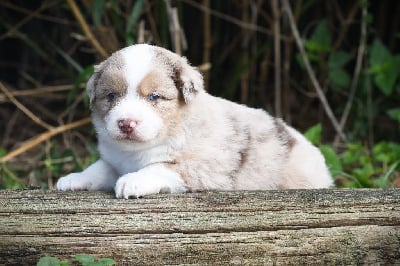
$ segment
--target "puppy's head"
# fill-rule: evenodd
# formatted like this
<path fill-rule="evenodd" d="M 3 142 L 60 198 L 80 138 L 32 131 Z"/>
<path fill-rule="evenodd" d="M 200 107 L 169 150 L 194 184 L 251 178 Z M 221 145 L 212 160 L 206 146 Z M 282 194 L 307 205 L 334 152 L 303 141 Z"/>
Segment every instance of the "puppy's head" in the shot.
<path fill-rule="evenodd" d="M 95 67 L 95 71 L 86 85 L 92 111 L 93 121 L 100 137 L 104 137 L 120 142 L 132 144 L 158 142 L 169 136 L 173 136 L 180 127 L 184 110 L 196 96 L 199 92 L 203 91 L 203 82 L 201 74 L 194 68 L 188 64 L 186 59 L 163 48 L 142 44 L 127 47 L 115 53 L 106 60 Z"/>

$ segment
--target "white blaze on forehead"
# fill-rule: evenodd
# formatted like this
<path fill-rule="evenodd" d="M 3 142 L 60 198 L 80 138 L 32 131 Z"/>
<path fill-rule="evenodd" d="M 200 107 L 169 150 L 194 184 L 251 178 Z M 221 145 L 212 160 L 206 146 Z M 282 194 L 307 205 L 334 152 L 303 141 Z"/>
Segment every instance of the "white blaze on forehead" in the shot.
<path fill-rule="evenodd" d="M 156 112 L 154 112 L 147 102 L 143 100 L 137 91 L 139 85 L 154 66 L 153 61 L 153 47 L 145 44 L 141 44 L 128 47 L 120 51 L 121 54 L 124 61 L 122 72 L 127 83 L 127 92 L 107 114 L 104 119 L 106 128 L 109 135 L 115 139 L 127 137 L 121 132 L 119 125 L 119 120 L 130 120 L 134 123 L 132 137 L 139 141 L 145 142 L 150 141 L 156 138 L 163 126 L 163 122 Z"/>
<path fill-rule="evenodd" d="M 125 77 L 127 81 L 128 85 L 128 91 L 136 91 L 137 86 L 142 80 L 150 71 L 152 66 L 153 56 L 152 46 L 145 44 L 137 44 L 139 45 L 134 45 L 121 50 L 125 62 L 124 69 Z"/>

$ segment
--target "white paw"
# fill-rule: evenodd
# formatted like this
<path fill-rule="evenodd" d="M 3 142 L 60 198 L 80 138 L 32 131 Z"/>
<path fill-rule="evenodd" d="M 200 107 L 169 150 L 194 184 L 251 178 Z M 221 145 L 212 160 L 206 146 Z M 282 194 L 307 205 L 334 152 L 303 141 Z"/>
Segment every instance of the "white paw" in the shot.
<path fill-rule="evenodd" d="M 61 177 L 57 182 L 56 186 L 57 190 L 67 191 L 68 190 L 74 191 L 81 190 L 88 190 L 92 187 L 92 183 L 84 174 L 80 173 L 72 173 L 64 177 Z"/>
<path fill-rule="evenodd" d="M 137 198 L 143 196 L 151 194 L 162 193 L 176 193 L 185 192 L 186 190 L 184 183 L 180 175 L 173 171 L 168 169 L 162 165 L 152 165 L 137 172 L 124 175 L 125 176 L 120 177 L 116 184 L 115 188 L 116 198 L 126 198 L 133 197 Z"/>
<path fill-rule="evenodd" d="M 139 197 L 151 194 L 154 194 L 162 192 L 170 192 L 167 186 L 163 186 L 157 183 L 152 177 L 148 176 L 138 173 L 133 173 L 122 176 L 117 182 L 115 188 L 116 198 L 124 198 L 128 199 L 130 197 L 138 198 Z"/>

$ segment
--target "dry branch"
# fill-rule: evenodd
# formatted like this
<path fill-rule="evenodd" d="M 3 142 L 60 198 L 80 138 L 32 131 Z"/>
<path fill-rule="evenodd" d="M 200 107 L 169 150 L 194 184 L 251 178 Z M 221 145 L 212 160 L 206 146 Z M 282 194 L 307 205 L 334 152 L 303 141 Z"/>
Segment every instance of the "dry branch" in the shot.
<path fill-rule="evenodd" d="M 40 13 L 38 12 L 34 12 L 30 9 L 25 8 L 6 1 L 1 1 L 0 4 L 2 6 L 19 12 L 25 14 L 29 16 L 32 16 L 39 19 L 63 25 L 69 25 L 73 24 L 73 23 L 67 20 L 67 19 Z M 60 1 L 51 1 L 51 4 L 49 5 L 44 6 L 46 8 L 48 8 L 54 5 L 59 4 Z M 40 8 L 40 12 L 44 10 L 42 5 L 42 7 Z M 2 40 L 4 36 L 0 36 L 0 40 Z M 7 35 L 8 33 L 4 34 Z"/>
<path fill-rule="evenodd" d="M 350 93 L 340 121 L 340 128 L 343 130 L 347 121 L 350 111 L 352 107 L 359 79 L 361 72 L 363 61 L 367 44 L 367 25 L 366 18 L 368 14 L 367 5 L 362 7 L 361 20 L 361 32 L 360 43 L 358 49 L 357 55 L 356 64 L 354 71 L 353 77 L 350 88 Z M 338 146 L 339 142 L 339 136 L 337 135 L 334 140 L 334 146 Z"/>
<path fill-rule="evenodd" d="M 255 24 L 243 22 L 243 21 L 234 17 L 217 11 L 202 5 L 193 0 L 181 0 L 184 2 L 202 11 L 203 12 L 208 13 L 216 17 L 231 23 L 243 29 L 248 30 L 259 32 L 264 34 L 273 35 L 272 31 L 266 28 L 259 26 Z M 287 37 L 285 36 L 280 36 L 282 40 L 283 39 L 287 39 Z"/>
<path fill-rule="evenodd" d="M 211 19 L 210 14 L 205 12 L 203 15 L 203 53 L 202 58 L 203 64 L 209 63 L 211 60 L 212 34 L 211 36 Z M 204 81 L 204 85 L 206 90 L 209 90 L 209 87 L 210 71 L 208 70 L 203 73 Z M 203 0 L 202 3 L 206 8 L 209 8 L 210 4 L 210 0 Z"/>
<path fill-rule="evenodd" d="M 40 96 L 41 98 L 43 95 L 50 94 L 56 92 L 68 91 L 72 89 L 75 85 L 71 85 L 67 84 L 67 85 L 46 86 L 33 89 L 21 90 L 17 90 L 9 91 L 11 96 L 18 97 L 26 97 L 24 96 L 36 97 Z M 0 94 L 0 102 L 4 102 L 6 101 L 6 97 L 5 96 Z M 86 84 L 82 83 L 79 86 L 79 88 L 84 88 Z"/>
<path fill-rule="evenodd" d="M 166 7 L 168 19 L 169 29 L 171 37 L 171 40 L 174 52 L 180 55 L 182 54 L 182 50 L 186 50 L 187 49 L 187 45 L 185 39 L 182 28 L 179 22 L 178 9 L 177 7 L 173 7 L 170 0 L 165 0 Z"/>
<path fill-rule="evenodd" d="M 279 1 L 277 0 L 272 0 L 271 5 L 273 16 L 273 21 L 274 43 L 274 78 L 275 104 L 275 115 L 282 118 L 282 97 L 281 74 L 281 42 L 280 38 L 281 32 L 280 19 L 281 15 Z"/>
<path fill-rule="evenodd" d="M 115 199 L 113 194 L 86 192 L 60 192 L 36 190 L 14 191 L 0 191 L 0 265 L 35 265 L 39 257 L 48 255 L 66 258 L 81 253 L 114 258 L 118 265 L 323 265 L 398 265 L 400 261 L 400 190 L 301 190 L 250 192 L 218 192 L 156 195 L 134 200 Z"/>
<path fill-rule="evenodd" d="M 89 41 L 93 46 L 100 54 L 103 58 L 107 58 L 109 55 L 106 50 L 102 47 L 93 34 L 85 19 L 79 9 L 74 0 L 67 0 L 68 4 L 71 8 L 72 11 L 82 28 L 82 29 Z"/>
<path fill-rule="evenodd" d="M 286 11 L 291 29 L 300 53 L 306 69 L 309 77 L 315 89 L 321 103 L 335 130 L 339 136 L 343 141 L 346 141 L 346 137 L 343 132 L 333 112 L 317 79 L 309 61 L 302 41 L 298 30 L 295 21 L 291 7 L 288 0 L 283 0 L 284 8 Z"/>
<path fill-rule="evenodd" d="M 31 9 L 30 11 L 26 17 L 25 17 L 19 22 L 15 25 L 12 26 L 6 33 L 1 35 L 0 37 L 0 41 L 1 41 L 13 35 L 20 28 L 24 25 L 30 22 L 33 18 L 37 17 L 40 13 L 49 8 L 58 4 L 59 4 L 58 1 L 52 1 L 49 3 L 45 3 L 37 9 L 33 11 Z M 7 7 L 11 7 L 12 8 L 17 6 L 7 3 L 1 3 L 1 5 L 3 5 Z"/>
<path fill-rule="evenodd" d="M 0 163 L 4 163 L 29 150 L 43 142 L 59 134 L 64 132 L 90 123 L 91 119 L 89 118 L 83 118 L 83 119 L 64 125 L 50 129 L 50 130 L 35 137 L 30 140 L 29 140 L 20 147 L 13 151 L 0 158 Z"/>
<path fill-rule="evenodd" d="M 0 82 L 0 91 L 1 89 L 4 93 L 10 100 L 14 105 L 24 113 L 33 121 L 37 124 L 43 127 L 48 130 L 52 130 L 53 128 L 52 126 L 43 121 L 38 117 L 34 114 L 27 108 L 15 98 L 11 92 Z"/>

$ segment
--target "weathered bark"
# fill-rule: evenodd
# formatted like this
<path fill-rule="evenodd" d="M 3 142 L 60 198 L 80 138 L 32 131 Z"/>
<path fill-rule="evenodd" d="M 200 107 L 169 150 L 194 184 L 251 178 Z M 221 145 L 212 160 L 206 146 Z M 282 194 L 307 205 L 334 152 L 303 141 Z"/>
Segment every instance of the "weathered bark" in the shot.
<path fill-rule="evenodd" d="M 48 255 L 66 258 L 81 253 L 114 258 L 119 264 L 228 264 L 265 265 L 284 264 L 303 265 L 340 264 L 344 265 L 359 264 L 400 264 L 400 189 L 385 190 L 303 190 L 248 192 L 209 192 L 205 193 L 156 195 L 138 199 L 123 200 L 114 198 L 113 194 L 86 192 L 60 192 L 36 190 L 10 191 L 0 191 L 0 265 L 34 265 L 41 256 Z"/>

